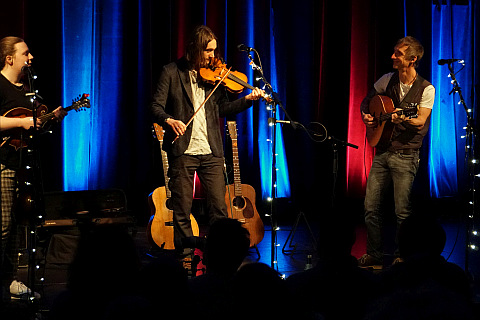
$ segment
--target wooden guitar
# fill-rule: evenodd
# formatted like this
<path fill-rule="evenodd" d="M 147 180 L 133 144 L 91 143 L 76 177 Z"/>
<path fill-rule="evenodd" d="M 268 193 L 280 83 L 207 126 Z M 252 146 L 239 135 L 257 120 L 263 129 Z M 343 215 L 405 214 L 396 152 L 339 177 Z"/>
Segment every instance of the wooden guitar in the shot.
<path fill-rule="evenodd" d="M 13 147 L 17 150 L 24 147 L 28 146 L 28 144 L 23 137 L 29 136 L 23 128 L 14 128 L 16 129 L 7 130 L 2 138 L 0 146 L 9 145 Z M 68 107 L 64 108 L 67 112 L 73 110 L 79 111 L 90 107 L 90 101 L 88 98 L 90 94 L 84 94 L 77 99 Z M 48 109 L 45 105 L 41 105 L 37 108 L 36 117 L 42 121 L 41 129 L 45 128 L 49 122 L 51 120 L 55 119 L 55 115 L 53 112 L 47 113 Z M 18 118 L 33 117 L 33 111 L 23 107 L 18 107 L 8 111 L 2 116 L 13 118 Z"/>
<path fill-rule="evenodd" d="M 250 246 L 252 247 L 260 243 L 264 236 L 264 226 L 262 221 L 255 206 L 255 199 L 256 195 L 253 187 L 249 185 L 241 183 L 238 150 L 236 122 L 234 121 L 228 121 L 227 124 L 232 143 L 234 178 L 234 184 L 227 186 L 227 191 L 225 197 L 229 218 L 237 219 L 250 233 Z"/>
<path fill-rule="evenodd" d="M 168 186 L 169 178 L 167 174 L 169 166 L 166 152 L 162 148 L 163 144 L 164 132 L 163 128 L 154 122 L 154 128 L 157 138 L 160 143 L 160 148 L 162 157 L 163 169 L 165 181 L 165 186 L 156 188 L 149 196 L 149 202 L 152 215 L 147 227 L 147 236 L 151 244 L 157 246 L 162 249 L 169 250 L 175 249 L 174 242 L 173 211 L 170 205 L 171 192 Z M 194 236 L 199 236 L 199 229 L 198 224 L 193 215 L 190 215 L 191 223 Z"/>
<path fill-rule="evenodd" d="M 393 101 L 389 97 L 381 95 L 375 95 L 369 103 L 369 108 L 370 114 L 377 120 L 377 126 L 371 128 L 367 127 L 366 130 L 367 140 L 370 146 L 374 147 L 378 145 L 387 145 L 392 136 L 394 125 L 391 121 L 390 122 L 392 114 L 403 115 L 407 117 L 414 118 L 418 116 L 418 104 L 410 104 L 403 109 L 394 112 L 395 107 Z"/>

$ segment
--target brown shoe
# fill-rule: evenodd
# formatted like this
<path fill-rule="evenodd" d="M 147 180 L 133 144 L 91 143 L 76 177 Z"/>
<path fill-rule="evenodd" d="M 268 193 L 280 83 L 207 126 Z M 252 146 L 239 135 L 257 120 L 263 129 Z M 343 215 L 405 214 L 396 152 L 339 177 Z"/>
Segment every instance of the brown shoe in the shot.
<path fill-rule="evenodd" d="M 393 265 L 404 262 L 404 261 L 401 257 L 397 257 L 393 260 L 392 265 Z"/>
<path fill-rule="evenodd" d="M 368 254 L 365 254 L 357 260 L 358 262 L 358 266 L 362 268 L 367 268 L 376 270 L 380 270 L 383 269 L 383 263 L 381 260 L 377 259 L 372 256 Z"/>

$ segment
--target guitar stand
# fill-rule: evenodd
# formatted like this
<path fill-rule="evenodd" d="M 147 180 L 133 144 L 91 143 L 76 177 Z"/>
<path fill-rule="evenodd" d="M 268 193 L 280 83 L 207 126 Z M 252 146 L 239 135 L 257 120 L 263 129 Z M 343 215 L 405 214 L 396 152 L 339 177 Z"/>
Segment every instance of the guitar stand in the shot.
<path fill-rule="evenodd" d="M 295 253 L 295 252 L 299 252 L 310 253 L 310 251 L 306 250 L 297 250 L 297 243 L 293 244 L 292 243 L 298 227 L 301 218 L 303 217 L 303 219 L 309 231 L 311 237 L 314 250 L 317 251 L 317 243 L 314 235 L 305 215 L 301 210 L 297 215 L 295 222 L 288 236 L 282 249 L 282 253 L 286 255 L 291 255 Z M 289 247 L 294 249 L 285 249 L 287 245 L 287 242 Z"/>

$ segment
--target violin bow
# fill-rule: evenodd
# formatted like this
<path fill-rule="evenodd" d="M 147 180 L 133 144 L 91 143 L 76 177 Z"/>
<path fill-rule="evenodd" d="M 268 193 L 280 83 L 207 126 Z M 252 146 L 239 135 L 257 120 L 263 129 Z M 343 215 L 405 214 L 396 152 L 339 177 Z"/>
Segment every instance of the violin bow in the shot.
<path fill-rule="evenodd" d="M 230 67 L 220 81 L 218 81 L 214 88 L 212 90 L 202 103 L 197 109 L 189 120 L 186 124 L 186 127 L 190 126 L 189 125 L 193 120 L 196 115 L 209 99 L 218 87 L 224 80 L 227 77 L 231 70 L 231 67 Z M 177 134 L 176 138 L 172 141 L 172 144 L 181 136 Z"/>

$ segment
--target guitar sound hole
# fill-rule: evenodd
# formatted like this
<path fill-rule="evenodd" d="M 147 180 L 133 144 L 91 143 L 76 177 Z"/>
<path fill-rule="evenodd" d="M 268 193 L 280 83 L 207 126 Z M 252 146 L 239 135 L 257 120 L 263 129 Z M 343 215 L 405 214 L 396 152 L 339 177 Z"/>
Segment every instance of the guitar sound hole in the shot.
<path fill-rule="evenodd" d="M 241 209 L 245 208 L 246 203 L 244 198 L 238 196 L 233 199 L 233 206 L 237 209 Z"/>

